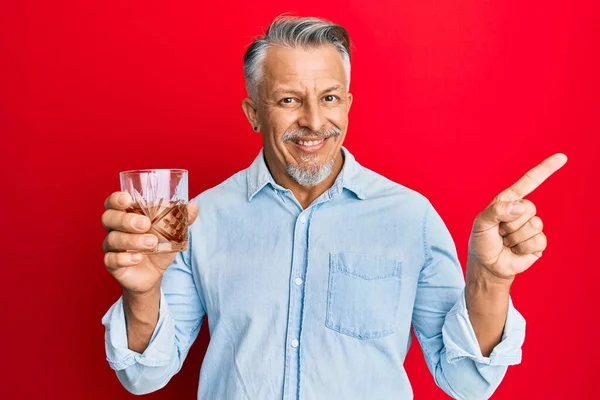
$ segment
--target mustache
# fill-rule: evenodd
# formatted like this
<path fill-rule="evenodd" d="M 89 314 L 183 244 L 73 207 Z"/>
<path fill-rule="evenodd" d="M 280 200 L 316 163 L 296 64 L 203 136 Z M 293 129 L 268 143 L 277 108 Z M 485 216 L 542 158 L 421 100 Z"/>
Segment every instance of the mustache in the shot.
<path fill-rule="evenodd" d="M 286 131 L 283 135 L 281 141 L 285 142 L 306 136 L 315 136 L 321 139 L 325 139 L 331 136 L 338 137 L 341 133 L 341 129 L 335 127 L 330 128 L 318 130 L 319 131 L 314 131 L 308 128 L 291 129 Z"/>

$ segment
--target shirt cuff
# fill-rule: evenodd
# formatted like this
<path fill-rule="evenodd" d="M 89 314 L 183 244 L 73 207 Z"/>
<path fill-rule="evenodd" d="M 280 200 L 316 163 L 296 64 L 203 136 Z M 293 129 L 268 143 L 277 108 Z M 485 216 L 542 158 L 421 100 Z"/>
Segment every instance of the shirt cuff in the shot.
<path fill-rule="evenodd" d="M 168 364 L 171 360 L 175 351 L 174 338 L 174 326 L 173 319 L 168 310 L 167 302 L 161 289 L 160 307 L 159 310 L 159 319 L 148 346 L 142 354 L 128 349 L 127 331 L 124 311 L 122 301 L 122 297 L 109 309 L 102 319 L 102 323 L 105 327 L 105 349 L 108 362 L 111 368 L 118 371 L 137 363 L 147 366 L 163 366 Z"/>
<path fill-rule="evenodd" d="M 442 330 L 442 334 L 448 363 L 453 363 L 465 358 L 470 359 L 480 364 L 505 366 L 519 364 L 522 356 L 521 348 L 525 337 L 525 319 L 514 307 L 510 298 L 507 317 L 501 342 L 495 346 L 489 357 L 483 356 L 470 321 L 466 304 L 464 289 L 457 302 L 447 315 Z"/>

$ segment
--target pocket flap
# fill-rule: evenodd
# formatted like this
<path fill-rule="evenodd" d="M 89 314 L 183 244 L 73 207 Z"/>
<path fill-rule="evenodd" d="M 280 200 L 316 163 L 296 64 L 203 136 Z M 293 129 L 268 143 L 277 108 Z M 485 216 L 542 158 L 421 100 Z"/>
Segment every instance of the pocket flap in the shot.
<path fill-rule="evenodd" d="M 331 266 L 341 271 L 351 275 L 365 279 L 373 279 L 400 278 L 400 273 L 401 261 L 385 257 L 370 254 L 354 253 L 343 252 L 345 253 L 330 253 L 331 261 Z"/>

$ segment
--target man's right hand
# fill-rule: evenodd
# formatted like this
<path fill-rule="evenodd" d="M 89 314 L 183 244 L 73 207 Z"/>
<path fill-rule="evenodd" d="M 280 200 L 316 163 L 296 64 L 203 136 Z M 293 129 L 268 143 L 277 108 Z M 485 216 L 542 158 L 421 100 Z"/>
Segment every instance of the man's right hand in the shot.
<path fill-rule="evenodd" d="M 176 257 L 176 253 L 144 255 L 134 252 L 152 249 L 156 246 L 158 238 L 153 234 L 148 234 L 151 224 L 148 217 L 124 211 L 132 204 L 132 197 L 127 192 L 115 192 L 108 197 L 105 203 L 106 210 L 102 216 L 102 223 L 108 233 L 103 244 L 105 253 L 104 262 L 108 271 L 121 285 L 127 291 L 132 294 L 144 294 L 157 289 L 160 285 L 163 274 Z M 188 217 L 190 225 L 199 214 L 196 204 L 188 203 Z"/>

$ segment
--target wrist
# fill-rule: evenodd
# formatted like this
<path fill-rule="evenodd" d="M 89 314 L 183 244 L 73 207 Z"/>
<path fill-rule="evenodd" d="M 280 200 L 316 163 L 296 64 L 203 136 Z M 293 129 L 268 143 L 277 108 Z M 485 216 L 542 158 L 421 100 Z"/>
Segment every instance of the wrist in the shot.
<path fill-rule="evenodd" d="M 123 304 L 128 324 L 134 323 L 138 326 L 148 325 L 147 326 L 153 329 L 157 322 L 160 305 L 160 285 L 157 285 L 150 290 L 143 292 L 131 291 L 127 289 L 123 288 Z"/>
<path fill-rule="evenodd" d="M 122 286 L 122 294 L 124 298 L 126 297 L 132 300 L 138 300 L 142 301 L 149 298 L 154 298 L 157 294 L 160 295 L 161 284 L 161 280 L 160 280 L 148 289 L 143 291 L 137 290 L 128 289 Z"/>
<path fill-rule="evenodd" d="M 483 266 L 473 262 L 467 262 L 467 268 L 465 294 L 468 309 L 470 314 L 490 315 L 495 314 L 505 315 L 506 313 L 510 291 L 514 277 L 507 278 L 499 277 L 495 275 Z"/>
<path fill-rule="evenodd" d="M 472 260 L 467 260 L 466 277 L 466 281 L 467 285 L 474 284 L 481 287 L 486 290 L 503 291 L 509 292 L 515 277 L 514 276 L 504 277 L 496 275 L 484 266 Z"/>

